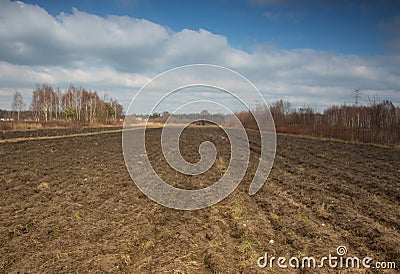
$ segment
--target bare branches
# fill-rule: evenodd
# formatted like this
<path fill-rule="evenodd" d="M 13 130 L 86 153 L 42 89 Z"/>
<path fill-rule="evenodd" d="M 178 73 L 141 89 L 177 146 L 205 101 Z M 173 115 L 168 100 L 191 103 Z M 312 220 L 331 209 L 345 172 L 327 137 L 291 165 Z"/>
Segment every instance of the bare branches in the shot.
<path fill-rule="evenodd" d="M 24 109 L 25 105 L 25 102 L 24 104 L 23 99 L 21 93 L 17 91 L 14 96 L 12 106 L 12 110 L 17 112 L 17 118 L 18 122 L 20 118 L 20 112 Z"/>
<path fill-rule="evenodd" d="M 394 106 L 392 102 L 385 100 L 378 103 L 375 98 L 368 106 L 359 106 L 355 105 L 351 106 L 346 105 L 338 106 L 333 106 L 327 109 L 323 113 L 319 113 L 310 107 L 302 107 L 298 109 L 291 107 L 290 103 L 280 100 L 271 104 L 269 108 L 272 115 L 278 132 L 311 135 L 321 137 L 335 138 L 368 143 L 376 143 L 388 145 L 396 145 L 400 144 L 400 108 Z M 246 128 L 256 128 L 255 120 L 252 117 L 252 112 L 248 111 L 235 114 Z M 257 110 L 263 110 L 260 105 Z"/>
<path fill-rule="evenodd" d="M 122 116 L 123 110 L 121 105 L 115 100 L 111 99 L 107 102 L 103 101 L 98 95 L 96 91 L 89 91 L 83 88 L 77 88 L 71 84 L 67 91 L 64 92 L 58 88 L 56 93 L 51 86 L 43 84 L 42 86 L 37 86 L 33 93 L 31 108 L 35 120 L 40 121 L 61 120 L 92 124 L 97 122 L 102 123 L 106 123 L 117 122 Z"/>

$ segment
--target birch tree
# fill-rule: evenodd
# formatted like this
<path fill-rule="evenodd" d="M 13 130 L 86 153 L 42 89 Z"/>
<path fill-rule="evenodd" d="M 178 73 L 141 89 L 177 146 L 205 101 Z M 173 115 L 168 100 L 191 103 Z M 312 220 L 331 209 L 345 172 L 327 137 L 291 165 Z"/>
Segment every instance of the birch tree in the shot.
<path fill-rule="evenodd" d="M 17 114 L 17 119 L 19 122 L 20 118 L 20 112 L 24 109 L 25 105 L 25 102 L 24 104 L 22 96 L 20 92 L 16 91 L 14 95 L 12 106 L 13 112 L 14 110 Z"/>

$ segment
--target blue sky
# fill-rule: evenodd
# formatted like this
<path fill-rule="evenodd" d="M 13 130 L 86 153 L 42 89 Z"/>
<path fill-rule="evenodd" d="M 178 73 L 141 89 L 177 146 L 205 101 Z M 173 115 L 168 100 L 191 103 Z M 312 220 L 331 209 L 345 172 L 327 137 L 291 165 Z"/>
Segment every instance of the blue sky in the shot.
<path fill-rule="evenodd" d="M 258 0 L 229 1 L 225 0 L 205 1 L 102 0 L 96 1 L 28 1 L 20 2 L 0 0 L 0 68 L 3 73 L 0 77 L 0 108 L 10 109 L 12 97 L 16 90 L 21 91 L 28 106 L 31 93 L 37 83 L 46 83 L 65 89 L 70 83 L 87 88 L 109 93 L 127 108 L 133 93 L 154 76 L 172 67 L 194 63 L 210 63 L 234 69 L 253 81 L 269 102 L 281 98 L 291 101 L 296 106 L 310 105 L 320 110 L 333 104 L 352 103 L 352 91 L 356 86 L 362 90 L 362 103 L 367 103 L 369 98 L 388 99 L 400 105 L 400 2 L 393 0 L 372 1 Z"/>
<path fill-rule="evenodd" d="M 238 1 L 231 3 L 224 1 L 218 2 L 213 3 L 220 3 L 216 9 L 210 3 L 206 6 L 193 8 L 202 12 L 196 13 L 197 20 L 191 20 L 192 15 L 188 12 L 192 7 L 188 4 L 182 12 L 175 11 L 175 15 L 169 18 L 163 13 L 157 15 L 160 21 L 176 30 L 187 27 L 194 29 L 203 28 L 215 33 L 227 36 L 229 41 L 233 46 L 250 50 L 258 44 L 270 44 L 275 47 L 287 49 L 308 48 L 354 54 L 373 54 L 382 52 L 383 46 L 381 42 L 384 35 L 377 27 L 385 18 L 393 16 L 393 12 L 389 9 L 384 10 L 376 9 L 374 5 L 367 6 L 365 12 L 361 12 L 364 5 L 350 4 L 337 5 L 333 4 L 283 5 L 256 5 Z M 173 13 L 174 8 L 167 11 Z M 181 16 L 183 12 L 187 16 Z"/>
<path fill-rule="evenodd" d="M 259 1 L 230 1 L 226 0 L 184 1 L 175 0 L 165 1 L 136 0 L 62 1 L 43 1 L 27 1 L 25 2 L 39 5 L 55 16 L 62 12 L 70 13 L 73 6 L 84 11 L 102 16 L 113 15 L 126 15 L 136 18 L 142 18 L 170 28 L 175 31 L 187 28 L 195 30 L 202 28 L 216 34 L 225 35 L 232 46 L 250 51 L 258 44 L 269 44 L 276 47 L 285 49 L 310 48 L 349 54 L 362 54 L 371 55 L 384 53 L 387 49 L 385 43 L 391 37 L 379 26 L 388 19 L 400 15 L 400 2 L 395 0 L 371 1 Z"/>

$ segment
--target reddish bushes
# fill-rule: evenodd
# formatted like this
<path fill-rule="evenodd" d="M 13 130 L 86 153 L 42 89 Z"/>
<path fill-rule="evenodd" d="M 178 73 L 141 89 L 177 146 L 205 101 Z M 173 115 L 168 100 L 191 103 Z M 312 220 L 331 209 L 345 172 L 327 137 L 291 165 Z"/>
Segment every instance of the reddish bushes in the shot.
<path fill-rule="evenodd" d="M 275 122 L 277 132 L 295 134 L 310 135 L 318 137 L 334 138 L 357 142 L 374 143 L 388 145 L 400 145 L 400 108 L 396 107 L 389 101 L 383 101 L 379 103 L 371 102 L 369 106 L 334 106 L 327 109 L 322 113 L 316 113 L 312 108 L 308 107 L 296 109 L 292 107 L 290 103 L 281 100 L 270 105 L 270 110 Z M 252 112 L 241 112 L 236 114 L 245 127 L 251 129 L 257 128 Z M 256 112 L 264 111 L 266 116 L 266 109 L 258 106 Z"/>

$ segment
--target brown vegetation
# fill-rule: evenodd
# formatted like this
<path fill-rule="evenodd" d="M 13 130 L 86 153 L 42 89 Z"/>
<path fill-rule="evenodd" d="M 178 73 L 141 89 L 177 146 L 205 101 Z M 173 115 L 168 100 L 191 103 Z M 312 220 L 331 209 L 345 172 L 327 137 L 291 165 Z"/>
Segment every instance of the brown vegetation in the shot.
<path fill-rule="evenodd" d="M 395 146 L 400 144 L 400 108 L 394 106 L 392 102 L 386 100 L 381 102 L 372 101 L 369 106 L 333 106 L 327 109 L 322 113 L 317 112 L 311 108 L 307 107 L 296 109 L 292 107 L 290 103 L 280 100 L 268 106 L 274 119 L 277 132 L 294 134 L 309 135 L 319 137 L 340 139 L 355 142 L 372 143 Z M 255 111 L 268 111 L 264 108 L 260 106 L 254 111 L 242 112 L 236 114 L 246 128 L 256 129 L 257 125 L 253 115 Z"/>

